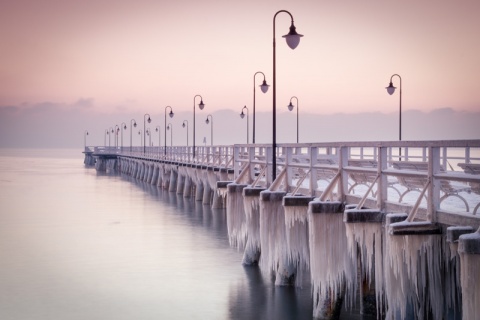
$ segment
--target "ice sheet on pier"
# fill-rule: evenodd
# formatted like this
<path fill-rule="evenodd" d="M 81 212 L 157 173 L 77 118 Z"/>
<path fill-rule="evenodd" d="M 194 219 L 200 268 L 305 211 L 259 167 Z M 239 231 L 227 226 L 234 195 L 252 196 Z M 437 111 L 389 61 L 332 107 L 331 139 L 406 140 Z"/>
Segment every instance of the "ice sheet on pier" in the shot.
<path fill-rule="evenodd" d="M 240 250 L 244 250 L 247 239 L 247 230 L 246 217 L 244 207 L 242 190 L 248 185 L 232 183 L 227 186 L 228 193 L 227 200 L 227 227 L 229 238 L 229 242 L 231 246 L 239 249 Z"/>
<path fill-rule="evenodd" d="M 248 187 L 244 189 L 243 199 L 244 203 L 244 208 L 246 220 L 247 232 L 247 242 L 246 242 L 244 254 L 242 262 L 243 264 L 248 265 L 256 264 L 259 262 L 261 249 L 260 226 L 260 200 L 259 195 L 251 195 L 251 193 L 245 193 L 245 191 Z M 259 191 L 264 189 L 255 188 Z M 253 188 L 248 188 L 251 190 Z"/>

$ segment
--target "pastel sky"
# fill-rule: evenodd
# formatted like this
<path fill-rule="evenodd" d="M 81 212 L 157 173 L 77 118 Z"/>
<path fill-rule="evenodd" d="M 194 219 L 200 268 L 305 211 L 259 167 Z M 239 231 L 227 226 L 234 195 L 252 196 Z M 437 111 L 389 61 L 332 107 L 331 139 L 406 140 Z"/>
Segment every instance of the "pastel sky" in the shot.
<path fill-rule="evenodd" d="M 277 110 L 285 112 L 291 96 L 298 97 L 301 112 L 324 114 L 369 112 L 398 113 L 398 92 L 389 97 L 385 89 L 392 74 L 398 74 L 402 76 L 403 110 L 419 110 L 425 112 L 445 108 L 463 112 L 476 112 L 480 110 L 480 87 L 478 79 L 480 68 L 480 0 L 404 0 L 400 1 L 358 0 L 331 1 L 309 0 L 287 1 L 151 0 L 4 0 L 0 4 L 0 107 L 30 108 L 44 103 L 80 107 L 92 113 L 113 114 L 126 113 L 162 112 L 168 104 L 177 112 L 191 112 L 195 94 L 201 94 L 206 105 L 205 113 L 228 109 L 239 111 L 245 105 L 251 107 L 253 100 L 253 74 L 258 71 L 264 71 L 268 83 L 272 85 L 272 55 L 273 15 L 280 9 L 292 12 L 298 32 L 304 35 L 297 49 L 290 50 L 281 36 L 288 32 L 291 20 L 287 14 L 278 14 L 276 21 L 277 61 Z M 272 112 L 271 88 L 266 95 L 257 90 L 256 108 L 258 112 Z M 398 78 L 394 78 L 394 85 L 399 86 Z M 257 75 L 257 86 L 263 78 Z"/>

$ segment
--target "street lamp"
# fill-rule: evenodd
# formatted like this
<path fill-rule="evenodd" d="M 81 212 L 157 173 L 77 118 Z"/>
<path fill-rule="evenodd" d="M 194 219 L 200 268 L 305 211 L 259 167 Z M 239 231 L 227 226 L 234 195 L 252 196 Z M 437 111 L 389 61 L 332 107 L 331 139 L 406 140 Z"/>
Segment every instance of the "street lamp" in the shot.
<path fill-rule="evenodd" d="M 195 158 L 195 101 L 196 97 L 200 97 L 201 100 L 198 106 L 200 110 L 203 110 L 204 106 L 203 99 L 201 95 L 196 95 L 194 96 L 193 111 L 193 158 Z"/>
<path fill-rule="evenodd" d="M 242 119 L 246 116 L 245 115 L 243 111 L 245 108 L 247 111 L 247 145 L 249 141 L 249 110 L 245 105 L 242 109 L 242 111 L 240 115 L 240 116 Z"/>
<path fill-rule="evenodd" d="M 85 130 L 84 133 L 84 149 L 86 149 L 86 136 L 89 134 L 87 130 Z"/>
<path fill-rule="evenodd" d="M 396 87 L 394 87 L 392 81 L 394 76 L 398 77 L 400 81 L 399 100 L 399 141 L 403 140 L 402 139 L 402 80 L 399 74 L 393 74 L 391 77 L 390 82 L 388 87 L 386 87 L 387 92 L 391 95 L 395 92 Z M 399 147 L 399 158 L 401 161 L 401 147 Z"/>
<path fill-rule="evenodd" d="M 168 107 L 170 109 L 170 113 L 169 114 L 170 118 L 173 118 L 174 114 L 171 107 L 170 106 L 166 106 L 165 109 L 165 119 L 164 123 L 165 127 L 165 138 L 164 136 L 165 141 L 164 146 L 165 144 L 164 155 L 166 155 L 166 146 L 167 148 L 166 139 L 166 134 L 167 126 L 166 128 L 167 124 L 166 121 L 167 111 Z"/>
<path fill-rule="evenodd" d="M 276 180 L 276 53 L 275 30 L 275 20 L 277 15 L 282 12 L 289 14 L 291 19 L 291 24 L 288 35 L 281 36 L 286 39 L 287 44 L 291 49 L 295 49 L 298 45 L 300 41 L 300 38 L 304 36 L 297 33 L 294 25 L 294 21 L 293 17 L 291 13 L 285 10 L 280 10 L 274 15 L 273 22 L 273 113 L 273 130 L 272 153 L 272 181 Z"/>
<path fill-rule="evenodd" d="M 292 103 L 292 99 L 294 98 L 296 99 L 297 113 L 297 141 L 295 142 L 299 143 L 299 107 L 298 98 L 296 96 L 292 96 L 294 97 L 291 97 L 289 105 L 287 106 L 289 111 L 292 111 L 294 107 L 294 105 Z"/>
<path fill-rule="evenodd" d="M 136 121 L 132 118 L 131 120 L 130 135 L 130 153 L 132 150 L 132 129 L 137 126 L 137 125 Z M 133 121 L 133 125 L 132 123 Z"/>
<path fill-rule="evenodd" d="M 121 130 L 121 151 L 123 151 L 123 130 L 126 130 L 127 128 L 126 123 L 122 122 L 121 125 L 120 132 Z"/>
<path fill-rule="evenodd" d="M 117 125 L 115 125 L 115 131 L 114 129 L 115 137 L 114 135 L 115 141 L 114 139 L 115 147 L 118 147 L 118 132 L 120 131 L 120 127 Z"/>
<path fill-rule="evenodd" d="M 114 130 L 111 126 L 109 129 L 109 134 L 108 132 L 109 138 L 109 149 L 111 146 L 111 138 L 110 140 L 111 134 L 110 134 L 111 132 L 113 135 L 114 131 Z"/>
<path fill-rule="evenodd" d="M 167 130 L 171 130 L 171 148 L 173 145 L 173 127 L 171 123 L 170 122 L 167 126 Z"/>
<path fill-rule="evenodd" d="M 189 146 L 188 139 L 188 121 L 186 120 L 184 120 L 182 126 L 184 129 L 186 126 L 187 132 L 187 150 L 188 148 L 188 144 Z"/>
<path fill-rule="evenodd" d="M 213 117 L 211 114 L 207 115 L 206 121 L 205 121 L 208 126 L 209 122 L 211 122 L 211 144 L 213 147 Z M 210 121 L 209 119 L 210 116 Z"/>
<path fill-rule="evenodd" d="M 148 115 L 148 123 L 151 123 L 151 119 L 149 114 L 148 113 L 146 114 L 144 114 L 144 130 L 143 130 L 144 132 L 143 136 L 144 146 L 144 153 L 143 151 L 144 155 L 146 151 L 145 135 L 146 131 L 145 124 L 145 117 Z"/>
<path fill-rule="evenodd" d="M 255 76 L 260 73 L 261 74 L 263 75 L 263 81 L 262 85 L 258 86 L 260 87 L 262 92 L 265 93 L 268 91 L 269 86 L 266 82 L 264 73 L 260 71 L 259 71 L 254 74 L 254 78 L 253 95 L 253 139 L 252 143 L 255 144 L 255 100 L 256 100 L 255 97 L 256 90 L 255 85 Z"/>

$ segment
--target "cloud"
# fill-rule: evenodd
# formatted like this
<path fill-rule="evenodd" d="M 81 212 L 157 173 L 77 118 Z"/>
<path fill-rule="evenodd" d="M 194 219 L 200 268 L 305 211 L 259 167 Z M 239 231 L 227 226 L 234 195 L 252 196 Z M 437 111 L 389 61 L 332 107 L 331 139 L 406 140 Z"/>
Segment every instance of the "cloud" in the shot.
<path fill-rule="evenodd" d="M 81 98 L 75 102 L 72 106 L 72 107 L 81 109 L 85 109 L 92 108 L 94 105 L 94 99 L 92 98 Z"/>

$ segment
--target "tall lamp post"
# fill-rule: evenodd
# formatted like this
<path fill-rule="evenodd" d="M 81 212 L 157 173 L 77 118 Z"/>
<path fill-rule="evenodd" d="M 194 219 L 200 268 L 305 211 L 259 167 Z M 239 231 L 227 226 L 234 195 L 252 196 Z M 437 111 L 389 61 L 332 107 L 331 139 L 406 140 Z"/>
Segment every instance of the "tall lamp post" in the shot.
<path fill-rule="evenodd" d="M 391 95 L 395 92 L 396 87 L 394 87 L 392 81 L 394 76 L 398 77 L 400 81 L 399 98 L 399 141 L 403 140 L 402 139 L 402 80 L 399 74 L 393 74 L 390 79 L 390 82 L 388 87 L 386 87 L 387 92 Z M 401 161 L 401 146 L 399 149 L 399 155 Z"/>
<path fill-rule="evenodd" d="M 173 147 L 173 127 L 171 123 L 170 122 L 167 126 L 167 130 L 172 130 L 170 131 L 171 139 L 171 147 Z"/>
<path fill-rule="evenodd" d="M 243 119 L 245 117 L 245 113 L 243 111 L 245 108 L 247 111 L 247 145 L 249 141 L 249 111 L 248 107 L 244 106 L 242 109 L 240 116 Z"/>
<path fill-rule="evenodd" d="M 84 149 L 86 149 L 86 136 L 89 134 L 87 130 L 85 130 L 84 133 Z"/>
<path fill-rule="evenodd" d="M 255 101 L 256 101 L 255 97 L 256 93 L 255 80 L 255 76 L 260 73 L 261 74 L 263 75 L 263 82 L 260 86 L 262 92 L 265 93 L 268 91 L 269 86 L 266 82 L 264 73 L 260 71 L 259 71 L 255 73 L 253 79 L 254 84 L 253 87 L 253 133 L 253 138 L 252 143 L 255 144 L 255 113 L 256 115 L 255 106 Z"/>
<path fill-rule="evenodd" d="M 207 114 L 207 117 L 205 121 L 207 125 L 211 122 L 211 146 L 213 146 L 213 117 L 210 113 L 208 116 Z M 210 121 L 209 119 L 210 116 Z"/>
<path fill-rule="evenodd" d="M 144 152 L 143 152 L 145 155 L 146 151 L 146 142 L 145 138 L 146 128 L 145 129 L 146 123 L 145 124 L 146 120 L 146 116 L 148 116 L 148 123 L 151 123 L 151 119 L 149 114 L 147 113 L 148 114 L 144 114 L 144 127 L 143 138 Z"/>
<path fill-rule="evenodd" d="M 294 97 L 291 97 L 289 105 L 287 106 L 289 111 L 292 111 L 294 107 L 294 105 L 292 103 L 292 99 L 294 98 L 296 99 L 297 115 L 297 139 L 296 141 L 298 145 L 299 141 L 299 107 L 298 98 L 296 96 L 292 96 Z"/>
<path fill-rule="evenodd" d="M 130 134 L 130 153 L 132 150 L 132 131 L 135 126 L 136 129 L 137 124 L 135 120 L 132 117 L 131 121 Z"/>
<path fill-rule="evenodd" d="M 273 113 L 273 126 L 272 157 L 272 181 L 276 180 L 276 52 L 275 29 L 275 19 L 278 14 L 283 12 L 289 14 L 291 19 L 291 24 L 288 35 L 281 36 L 286 39 L 287 44 L 291 49 L 295 49 L 298 45 L 300 41 L 300 38 L 304 36 L 297 33 L 294 25 L 294 21 L 293 17 L 291 13 L 285 10 L 281 10 L 274 14 L 273 23 Z"/>
<path fill-rule="evenodd" d="M 127 128 L 126 123 L 122 122 L 120 127 L 121 135 L 121 151 L 123 151 L 123 130 L 126 130 Z"/>
<path fill-rule="evenodd" d="M 203 99 L 201 95 L 196 95 L 194 96 L 193 111 L 193 158 L 195 158 L 195 101 L 196 97 L 200 97 L 201 100 L 198 106 L 200 110 L 203 110 L 204 106 Z"/>
<path fill-rule="evenodd" d="M 165 147 L 164 151 L 164 155 L 166 155 L 166 148 L 167 146 L 166 141 L 166 137 L 167 131 L 166 133 L 167 127 L 166 119 L 167 114 L 167 110 L 168 108 L 170 109 L 170 113 L 169 114 L 170 118 L 173 118 L 174 114 L 172 108 L 170 106 L 166 106 L 165 109 L 165 117 L 164 121 L 165 129 L 165 135 L 164 139 L 165 139 L 164 147 Z"/>

